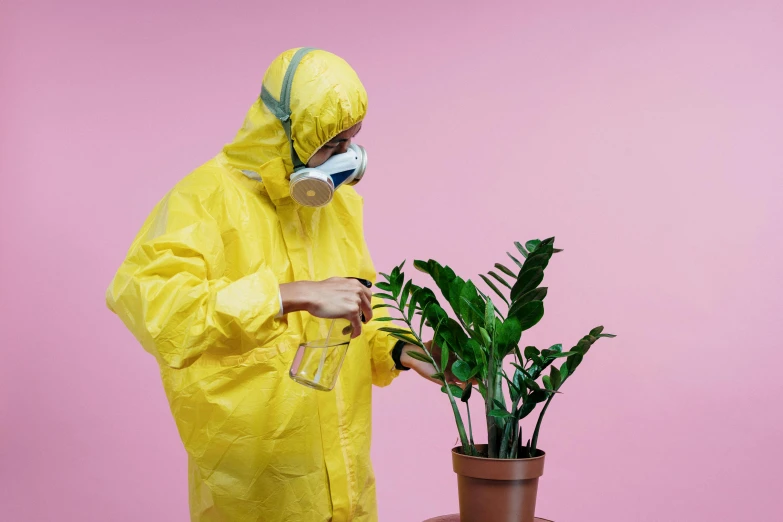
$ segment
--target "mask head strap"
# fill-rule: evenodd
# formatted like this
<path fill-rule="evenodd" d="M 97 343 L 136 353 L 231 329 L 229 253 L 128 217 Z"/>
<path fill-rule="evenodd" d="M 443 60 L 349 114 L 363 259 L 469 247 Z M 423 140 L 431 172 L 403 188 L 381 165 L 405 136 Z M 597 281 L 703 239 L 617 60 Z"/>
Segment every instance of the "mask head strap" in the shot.
<path fill-rule="evenodd" d="M 292 162 L 295 170 L 305 167 L 295 151 L 291 130 L 291 111 L 290 106 L 291 90 L 295 72 L 302 58 L 310 52 L 316 50 L 313 48 L 301 48 L 295 52 L 287 68 L 282 84 L 280 96 L 280 101 L 276 100 L 266 88 L 262 84 L 261 99 L 264 104 L 281 122 L 284 129 L 290 145 Z"/>

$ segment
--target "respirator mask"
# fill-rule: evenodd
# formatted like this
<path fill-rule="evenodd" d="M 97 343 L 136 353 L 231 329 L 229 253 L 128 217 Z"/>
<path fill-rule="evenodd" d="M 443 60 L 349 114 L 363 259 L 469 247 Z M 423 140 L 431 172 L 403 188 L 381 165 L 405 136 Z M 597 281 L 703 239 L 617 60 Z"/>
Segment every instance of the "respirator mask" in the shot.
<path fill-rule="evenodd" d="M 318 207 L 325 205 L 332 200 L 335 190 L 342 185 L 354 185 L 359 182 L 364 174 L 367 163 L 367 156 L 364 148 L 355 144 L 351 144 L 347 152 L 332 156 L 320 166 L 313 168 L 302 168 L 294 172 L 290 178 L 290 190 L 292 199 L 303 206 Z"/>
<path fill-rule="evenodd" d="M 367 166 L 367 156 L 364 148 L 355 144 L 351 144 L 347 152 L 335 155 L 318 167 L 309 168 L 303 164 L 295 150 L 291 133 L 290 95 L 295 71 L 304 55 L 314 50 L 313 48 L 302 48 L 295 53 L 286 71 L 282 84 L 280 100 L 276 100 L 266 88 L 262 87 L 261 98 L 265 106 L 281 121 L 290 145 L 291 155 L 294 171 L 290 178 L 290 191 L 292 199 L 301 205 L 311 207 L 322 207 L 331 201 L 336 190 L 343 185 L 354 185 L 362 179 Z"/>

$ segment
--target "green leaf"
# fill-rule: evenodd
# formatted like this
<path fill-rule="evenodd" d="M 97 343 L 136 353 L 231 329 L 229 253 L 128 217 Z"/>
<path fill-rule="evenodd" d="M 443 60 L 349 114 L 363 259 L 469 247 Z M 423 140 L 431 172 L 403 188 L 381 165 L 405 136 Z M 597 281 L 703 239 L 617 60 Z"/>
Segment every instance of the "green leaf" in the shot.
<path fill-rule="evenodd" d="M 512 404 L 517 402 L 521 393 L 520 388 L 510 379 L 507 376 L 504 371 L 503 376 L 507 382 L 509 390 L 509 394 L 512 402 Z"/>
<path fill-rule="evenodd" d="M 388 316 L 383 316 L 381 317 L 377 317 L 373 319 L 373 321 L 380 322 L 387 322 L 395 320 L 395 318 Z"/>
<path fill-rule="evenodd" d="M 612 334 L 601 334 L 597 336 L 600 338 L 613 338 L 617 337 L 616 335 Z"/>
<path fill-rule="evenodd" d="M 527 346 L 524 351 L 524 354 L 525 358 L 532 358 L 537 356 L 541 353 L 540 352 L 535 346 Z"/>
<path fill-rule="evenodd" d="M 412 335 L 411 331 L 410 330 L 393 327 L 383 327 L 378 329 L 380 330 L 378 331 L 389 333 L 397 333 L 403 335 Z"/>
<path fill-rule="evenodd" d="M 459 307 L 458 300 L 461 291 L 461 287 L 464 282 L 456 276 L 451 268 L 442 266 L 434 260 L 429 260 L 426 264 L 426 268 L 425 272 L 429 274 L 435 282 L 438 288 L 446 299 L 457 311 Z M 425 267 L 424 263 L 419 263 L 419 266 Z"/>
<path fill-rule="evenodd" d="M 534 240 L 530 240 L 526 242 L 525 246 L 527 250 L 531 253 L 533 253 L 542 241 L 535 239 Z"/>
<path fill-rule="evenodd" d="M 568 352 L 551 353 L 547 355 L 547 359 L 552 360 L 563 357 L 569 357 L 577 355 L 582 355 L 578 352 L 574 351 L 570 351 Z"/>
<path fill-rule="evenodd" d="M 515 280 L 517 278 L 517 274 L 509 269 L 503 265 L 499 263 L 497 263 L 493 266 L 501 271 L 510 277 Z"/>
<path fill-rule="evenodd" d="M 557 391 L 562 383 L 560 370 L 557 367 L 553 366 L 550 369 L 550 376 L 552 387 L 547 387 Z"/>
<path fill-rule="evenodd" d="M 551 253 L 537 253 L 536 255 L 532 255 L 526 262 L 526 269 L 538 268 L 545 269 L 548 265 L 551 258 Z"/>
<path fill-rule="evenodd" d="M 402 284 L 404 280 L 404 274 L 398 274 L 396 279 L 393 280 L 392 285 L 392 295 L 397 299 L 399 299 L 402 288 Z"/>
<path fill-rule="evenodd" d="M 533 365 L 528 369 L 528 373 L 533 379 L 537 379 L 540 374 L 540 372 L 544 370 L 549 364 L 548 362 L 544 362 L 539 356 L 534 356 L 529 359 L 533 361 Z"/>
<path fill-rule="evenodd" d="M 510 283 L 509 283 L 494 271 L 489 271 L 488 273 L 495 279 L 510 290 L 512 287 Z"/>
<path fill-rule="evenodd" d="M 532 301 L 522 306 L 513 316 L 519 321 L 522 331 L 528 330 L 540 321 L 544 314 L 544 309 L 543 302 L 539 301 Z"/>
<path fill-rule="evenodd" d="M 416 288 L 411 296 L 409 306 L 407 318 L 408 319 L 408 323 L 412 322 L 414 316 L 416 312 L 416 301 L 420 293 L 421 288 Z"/>
<path fill-rule="evenodd" d="M 517 249 L 522 255 L 522 256 L 526 258 L 527 257 L 529 253 L 528 252 L 523 245 L 519 242 L 514 243 Z"/>
<path fill-rule="evenodd" d="M 508 412 L 504 410 L 497 409 L 493 409 L 486 415 L 493 417 L 505 419 L 512 418 L 514 417 Z"/>
<path fill-rule="evenodd" d="M 488 331 L 494 330 L 495 324 L 495 309 L 493 304 L 491 300 L 487 300 L 485 310 L 484 323 Z"/>
<path fill-rule="evenodd" d="M 544 390 L 538 390 L 534 391 L 528 395 L 527 402 L 535 404 L 545 401 L 549 398 L 549 394 Z"/>
<path fill-rule="evenodd" d="M 513 380 L 516 386 L 521 390 L 525 387 L 525 378 L 527 377 L 525 372 L 519 369 L 518 364 L 514 373 Z"/>
<path fill-rule="evenodd" d="M 454 375 L 458 380 L 462 382 L 466 382 L 470 379 L 473 372 L 471 367 L 465 362 L 461 360 L 457 360 L 452 364 L 451 370 Z"/>
<path fill-rule="evenodd" d="M 457 386 L 453 384 L 449 384 L 449 389 L 454 397 L 458 398 L 462 398 L 463 392 L 463 390 Z M 441 391 L 444 393 L 448 393 L 445 386 L 441 386 Z"/>
<path fill-rule="evenodd" d="M 602 326 L 597 326 L 590 331 L 589 335 L 592 336 L 596 336 L 596 337 L 602 333 L 604 329 L 604 327 Z"/>
<path fill-rule="evenodd" d="M 523 404 L 519 411 L 517 413 L 517 418 L 520 420 L 524 418 L 532 412 L 535 408 L 536 404 L 534 403 L 525 403 L 527 404 Z"/>
<path fill-rule="evenodd" d="M 560 369 L 561 381 L 561 383 L 566 380 L 566 379 L 569 375 L 568 367 L 567 364 L 563 364 Z"/>
<path fill-rule="evenodd" d="M 469 280 L 465 282 L 462 290 L 461 297 L 467 298 L 469 302 L 472 303 L 475 309 L 479 310 L 479 315 L 482 320 L 485 306 L 484 300 L 480 298 L 475 284 Z"/>
<path fill-rule="evenodd" d="M 480 276 L 485 283 L 508 305 L 510 304 L 506 297 L 503 294 L 494 283 L 481 273 Z"/>
<path fill-rule="evenodd" d="M 479 326 L 479 330 L 481 334 L 483 340 L 485 344 L 485 346 L 490 347 L 492 343 L 491 338 L 488 333 L 483 327 Z"/>
<path fill-rule="evenodd" d="M 414 338 L 395 333 L 388 334 L 392 337 L 402 341 L 408 344 L 416 345 L 421 347 L 419 341 Z M 410 352 L 408 353 L 412 353 L 414 352 Z M 426 361 L 429 362 L 429 360 Z"/>
<path fill-rule="evenodd" d="M 430 359 L 427 355 L 414 350 L 408 350 L 406 353 L 408 356 L 414 359 L 427 363 L 431 363 Z"/>
<path fill-rule="evenodd" d="M 591 344 L 589 340 L 583 339 L 582 338 L 572 349 L 572 351 L 576 351 L 582 354 L 586 353 L 589 349 L 590 348 L 592 343 Z"/>
<path fill-rule="evenodd" d="M 376 293 L 373 295 L 377 298 L 396 302 L 393 296 L 385 293 Z"/>
<path fill-rule="evenodd" d="M 547 295 L 549 289 L 545 287 L 538 287 L 540 288 L 535 288 L 521 295 L 515 300 L 514 305 L 515 307 L 520 306 L 532 301 L 536 300 L 543 301 Z"/>
<path fill-rule="evenodd" d="M 443 343 L 441 347 L 441 368 L 444 372 L 448 367 L 449 355 L 448 343 Z"/>
<path fill-rule="evenodd" d="M 554 344 L 549 349 L 545 349 L 541 351 L 541 356 L 545 359 L 551 358 L 555 358 L 557 354 L 562 351 L 562 344 Z"/>
<path fill-rule="evenodd" d="M 427 314 L 432 303 L 428 303 L 424 308 L 422 311 L 416 313 L 420 313 L 421 317 L 420 325 L 419 327 L 419 331 L 421 332 L 426 321 Z"/>
<path fill-rule="evenodd" d="M 565 365 L 567 365 L 569 374 L 573 374 L 575 370 L 583 360 L 583 356 L 580 352 L 574 356 L 567 359 Z"/>
<path fill-rule="evenodd" d="M 483 321 L 484 314 L 480 311 L 463 295 L 460 299 L 460 307 L 461 305 L 460 315 L 467 324 L 471 324 L 475 322 L 473 319 L 475 318 L 479 318 Z"/>
<path fill-rule="evenodd" d="M 473 339 L 469 339 L 466 343 L 467 349 L 474 354 L 474 358 L 476 361 L 479 368 L 479 374 L 483 376 L 485 375 L 487 368 L 487 359 L 486 354 L 482 348 L 480 344 Z"/>
<path fill-rule="evenodd" d="M 553 254 L 553 245 L 554 237 L 541 242 L 536 248 L 535 251 L 532 251 L 524 263 L 526 270 L 534 267 L 546 268 Z"/>
<path fill-rule="evenodd" d="M 381 272 L 380 271 L 380 275 L 385 279 L 388 281 L 391 279 L 391 276 L 385 273 Z"/>
<path fill-rule="evenodd" d="M 551 380 L 549 376 L 546 375 L 542 377 L 542 381 L 546 389 L 552 389 L 552 385 Z"/>
<path fill-rule="evenodd" d="M 414 263 L 414 268 L 421 272 L 428 274 L 430 273 L 429 266 L 430 265 L 426 262 L 421 260 L 415 260 Z"/>
<path fill-rule="evenodd" d="M 389 283 L 382 282 L 378 282 L 375 286 L 380 289 L 386 292 L 393 292 L 393 288 L 391 284 Z"/>
<path fill-rule="evenodd" d="M 525 377 L 524 380 L 525 383 L 528 388 L 534 391 L 537 391 L 541 389 L 537 382 L 529 378 Z"/>
<path fill-rule="evenodd" d="M 411 290 L 412 280 L 408 280 L 404 286 L 401 293 L 400 302 L 401 307 L 405 307 L 408 301 L 408 299 Z"/>
<path fill-rule="evenodd" d="M 520 270 L 522 269 L 523 265 L 523 263 L 521 262 L 512 255 L 511 253 L 507 252 L 508 257 L 517 265 Z"/>
<path fill-rule="evenodd" d="M 512 301 L 515 301 L 518 297 L 535 288 L 543 281 L 544 275 L 543 269 L 539 267 L 534 267 L 522 271 L 518 277 L 516 282 L 512 288 L 511 295 Z"/>
<path fill-rule="evenodd" d="M 501 357 L 504 357 L 513 350 L 514 346 L 517 345 L 521 337 L 522 331 L 522 325 L 516 317 L 508 317 L 500 326 L 496 334 L 496 346 Z"/>
<path fill-rule="evenodd" d="M 529 376 L 528 372 L 521 366 L 520 365 L 513 362 L 512 361 L 512 366 L 514 367 L 525 376 Z"/>
<path fill-rule="evenodd" d="M 383 308 L 392 308 L 396 310 L 399 310 L 397 306 L 393 304 L 392 304 L 380 303 L 382 304 L 377 304 L 373 306 L 372 307 L 373 310 Z"/>
<path fill-rule="evenodd" d="M 439 372 L 429 376 L 434 379 L 443 380 L 445 379 L 445 375 L 441 372 Z"/>

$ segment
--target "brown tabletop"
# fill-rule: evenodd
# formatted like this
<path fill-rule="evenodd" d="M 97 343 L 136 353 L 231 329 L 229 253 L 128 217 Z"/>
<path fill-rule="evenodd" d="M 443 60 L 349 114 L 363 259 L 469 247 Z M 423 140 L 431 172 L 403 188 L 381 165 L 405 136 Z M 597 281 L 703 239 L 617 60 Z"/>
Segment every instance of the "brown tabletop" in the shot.
<path fill-rule="evenodd" d="M 429 518 L 423 522 L 459 522 L 459 514 L 455 515 L 442 515 L 438 517 L 433 518 Z M 537 522 L 553 522 L 545 518 L 536 517 L 535 520 Z"/>

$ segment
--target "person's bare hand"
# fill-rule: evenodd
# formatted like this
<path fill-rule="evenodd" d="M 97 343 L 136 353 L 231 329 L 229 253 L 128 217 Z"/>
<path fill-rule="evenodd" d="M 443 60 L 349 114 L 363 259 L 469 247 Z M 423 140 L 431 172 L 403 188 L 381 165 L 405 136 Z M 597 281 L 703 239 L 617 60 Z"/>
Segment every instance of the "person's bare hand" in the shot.
<path fill-rule="evenodd" d="M 410 351 L 415 351 L 425 355 L 425 350 L 420 347 L 415 345 L 408 344 L 404 346 L 400 359 L 400 363 L 404 366 L 414 370 L 421 376 L 430 381 L 440 385 L 443 385 L 442 380 L 431 377 L 438 372 L 431 362 L 425 362 L 414 358 L 408 355 Z M 450 354 L 448 366 L 444 372 L 446 382 L 450 384 L 456 384 L 463 388 L 465 384 L 461 382 L 455 377 L 451 371 L 451 367 L 456 359 L 455 354 Z M 440 365 L 441 361 L 441 349 L 431 341 L 427 341 L 425 346 L 437 363 Z"/>
<path fill-rule="evenodd" d="M 362 315 L 366 321 L 372 320 L 371 290 L 355 279 L 339 277 L 335 277 L 321 281 L 303 281 L 279 285 L 283 303 L 284 313 L 304 310 L 316 317 L 327 319 L 343 318 L 351 321 L 353 330 L 352 337 L 360 335 L 362 328 Z"/>

